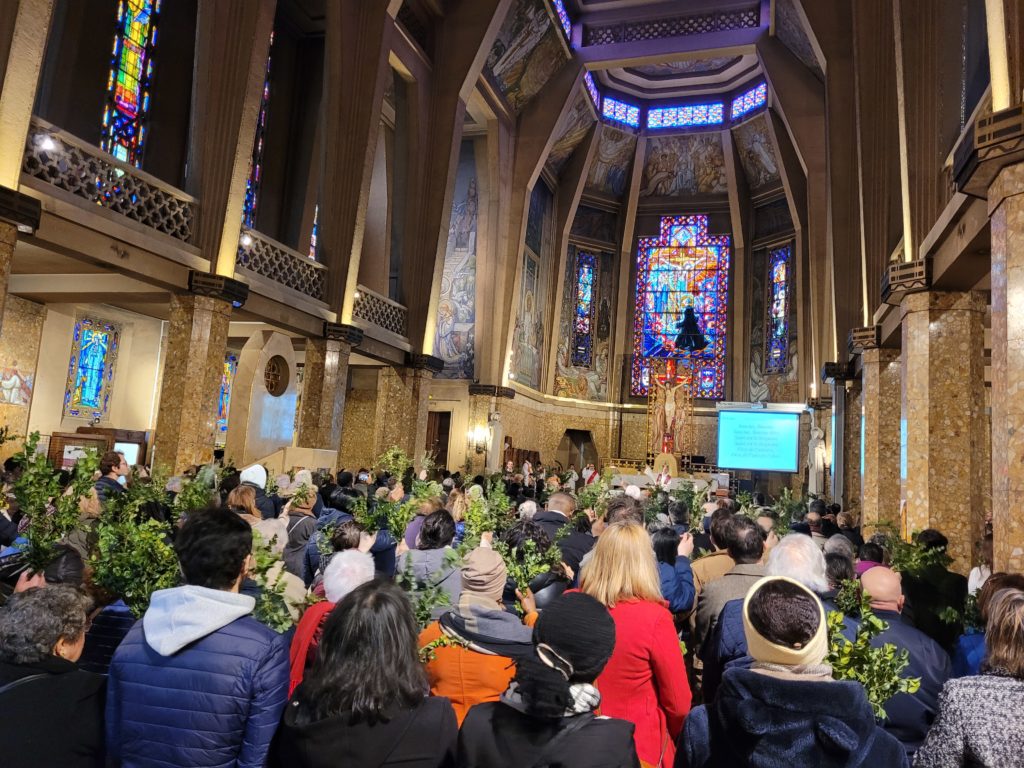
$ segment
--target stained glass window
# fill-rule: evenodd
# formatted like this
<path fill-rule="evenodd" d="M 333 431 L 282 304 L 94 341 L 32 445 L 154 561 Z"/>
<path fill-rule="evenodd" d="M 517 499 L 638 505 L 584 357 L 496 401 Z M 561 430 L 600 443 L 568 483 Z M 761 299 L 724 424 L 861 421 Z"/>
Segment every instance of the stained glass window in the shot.
<path fill-rule="evenodd" d="M 270 91 L 271 52 L 267 58 L 264 83 L 261 98 L 253 149 L 250 164 L 243 207 L 243 225 L 250 228 L 255 227 L 255 218 L 262 175 L 262 167 L 267 120 L 267 113 Z M 273 31 L 270 37 L 270 44 L 271 50 L 273 45 Z"/>
<path fill-rule="evenodd" d="M 592 361 L 593 337 L 593 295 L 595 275 L 595 256 L 580 250 L 577 255 L 576 276 L 576 292 L 574 308 L 573 327 L 572 365 L 590 366 Z"/>
<path fill-rule="evenodd" d="M 314 218 L 311 233 L 309 252 L 309 258 L 315 260 L 317 255 L 318 222 L 318 215 L 319 207 L 317 203 L 314 212 Z"/>
<path fill-rule="evenodd" d="M 770 250 L 768 260 L 768 305 L 766 337 L 765 373 L 772 374 L 783 373 L 787 370 L 789 361 L 789 327 L 791 270 L 790 245 Z"/>
<path fill-rule="evenodd" d="M 630 126 L 635 128 L 639 126 L 639 107 L 619 101 L 608 96 L 604 96 L 602 102 L 602 114 L 607 118 Z"/>
<path fill-rule="evenodd" d="M 225 356 L 218 402 L 217 424 L 216 441 L 218 445 L 225 445 L 226 439 L 231 393 L 235 375 L 237 371 L 238 359 L 237 355 L 229 353 Z"/>
<path fill-rule="evenodd" d="M 631 373 L 631 394 L 638 396 L 647 396 L 651 358 L 674 358 L 688 361 L 693 374 L 694 398 L 720 399 L 724 396 L 728 307 L 728 281 L 731 237 L 727 235 L 709 235 L 707 215 L 661 217 L 659 237 L 639 238 L 633 353 Z"/>
<path fill-rule="evenodd" d="M 76 321 L 66 383 L 63 412 L 65 416 L 85 418 L 104 417 L 108 410 L 116 358 L 119 346 L 120 326 L 94 318 L 82 317 Z"/>
<path fill-rule="evenodd" d="M 731 107 L 731 119 L 735 120 L 760 107 L 762 107 L 766 104 L 767 96 L 767 84 L 763 82 L 733 99 Z"/>
<path fill-rule="evenodd" d="M 703 104 L 656 108 L 649 109 L 647 115 L 647 127 L 651 129 L 674 127 L 681 127 L 715 125 L 723 123 L 724 119 L 724 104 L 720 103 Z"/>
<path fill-rule="evenodd" d="M 571 39 L 572 33 L 572 28 L 570 20 L 564 4 L 563 0 L 552 0 L 552 4 L 559 20 L 561 26 L 567 38 Z"/>
<path fill-rule="evenodd" d="M 111 66 L 108 82 L 108 97 L 102 120 L 101 148 L 120 160 L 141 167 L 145 138 L 145 120 L 150 98 L 150 87 L 153 70 L 153 54 L 157 40 L 157 20 L 161 0 L 119 0 L 116 31 L 113 43 Z"/>
<path fill-rule="evenodd" d="M 596 108 L 600 109 L 601 102 L 601 98 L 592 74 L 592 73 L 588 71 L 584 73 L 584 84 L 589 95 Z"/>

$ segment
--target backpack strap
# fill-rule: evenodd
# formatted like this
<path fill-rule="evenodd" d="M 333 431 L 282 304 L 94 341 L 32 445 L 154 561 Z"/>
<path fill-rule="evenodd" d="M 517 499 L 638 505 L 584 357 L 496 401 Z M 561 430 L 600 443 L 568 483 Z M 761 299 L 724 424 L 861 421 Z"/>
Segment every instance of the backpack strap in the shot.
<path fill-rule="evenodd" d="M 20 678 L 0 687 L 0 695 L 4 694 L 21 685 L 32 681 L 51 676 L 46 673 L 38 673 Z"/>

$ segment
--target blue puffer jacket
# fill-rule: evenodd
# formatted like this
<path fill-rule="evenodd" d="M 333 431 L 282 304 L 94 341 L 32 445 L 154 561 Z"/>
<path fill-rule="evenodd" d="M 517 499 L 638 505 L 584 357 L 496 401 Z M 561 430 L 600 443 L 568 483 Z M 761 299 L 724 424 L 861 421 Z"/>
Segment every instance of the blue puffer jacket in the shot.
<path fill-rule="evenodd" d="M 250 616 L 255 601 L 249 596 L 192 586 L 156 591 L 144 618 L 134 626 L 115 653 L 109 671 L 106 722 L 108 756 L 115 765 L 148 767 L 189 766 L 193 768 L 262 767 L 287 699 L 289 675 L 288 649 L 285 639 Z"/>

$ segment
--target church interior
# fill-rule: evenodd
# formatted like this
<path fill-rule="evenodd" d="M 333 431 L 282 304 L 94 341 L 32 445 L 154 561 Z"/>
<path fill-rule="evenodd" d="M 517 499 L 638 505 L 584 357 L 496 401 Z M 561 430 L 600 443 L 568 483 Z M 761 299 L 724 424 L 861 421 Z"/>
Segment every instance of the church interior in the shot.
<path fill-rule="evenodd" d="M 218 0 L 20 0 L 0 4 L 0 423 L 13 435 L 41 434 L 40 448 L 59 464 L 83 446 L 129 445 L 131 461 L 178 473 L 221 452 L 239 467 L 259 461 L 272 469 L 368 467 L 391 446 L 471 476 L 524 464 L 607 468 L 638 476 L 646 467 L 724 481 L 749 492 L 813 494 L 854 514 L 866 531 L 882 523 L 944 531 L 958 572 L 978 564 L 977 543 L 991 520 L 995 571 L 1024 571 L 1024 403 L 1024 61 L 1024 5 L 1015 0 Z M 734 413 L 759 421 L 728 431 Z"/>

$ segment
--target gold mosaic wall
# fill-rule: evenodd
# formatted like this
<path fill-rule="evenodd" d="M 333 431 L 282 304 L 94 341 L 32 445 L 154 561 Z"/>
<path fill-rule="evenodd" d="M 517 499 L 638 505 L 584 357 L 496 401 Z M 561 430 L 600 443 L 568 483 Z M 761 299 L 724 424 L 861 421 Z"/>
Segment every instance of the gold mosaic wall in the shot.
<path fill-rule="evenodd" d="M 3 312 L 3 324 L 0 330 L 0 426 L 5 426 L 15 435 L 21 436 L 26 434 L 33 393 L 42 332 L 46 311 L 45 306 L 9 294 Z M 0 462 L 15 453 L 20 445 L 20 440 L 0 445 Z"/>

